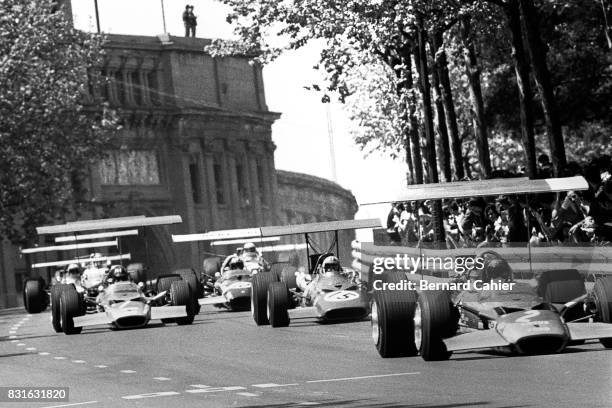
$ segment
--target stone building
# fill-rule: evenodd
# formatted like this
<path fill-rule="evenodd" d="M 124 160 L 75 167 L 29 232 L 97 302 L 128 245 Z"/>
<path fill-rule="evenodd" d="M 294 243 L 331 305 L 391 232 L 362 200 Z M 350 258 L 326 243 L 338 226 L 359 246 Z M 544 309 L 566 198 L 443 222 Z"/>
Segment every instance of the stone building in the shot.
<path fill-rule="evenodd" d="M 206 243 L 173 244 L 170 233 L 191 233 L 222 229 L 344 219 L 352 219 L 357 209 L 356 201 L 350 192 L 327 180 L 307 175 L 276 170 L 274 162 L 275 147 L 271 137 L 271 127 L 280 114 L 269 111 L 265 98 L 261 69 L 238 57 L 214 59 L 203 50 L 210 40 L 189 38 L 108 35 L 106 60 L 100 71 L 108 79 L 103 89 L 94 89 L 89 97 L 93 110 L 100 100 L 106 100 L 119 112 L 123 127 L 117 134 L 117 149 L 108 152 L 108 158 L 91 170 L 86 200 L 90 202 L 91 213 L 82 218 L 116 217 L 143 214 L 149 216 L 180 214 L 184 221 L 179 226 L 147 228 L 142 236 L 123 240 L 123 252 L 131 252 L 133 260 L 145 260 L 153 276 L 178 267 L 199 267 L 211 249 Z M 21 282 L 25 276 L 36 276 L 39 271 L 30 271 L 14 246 L 4 242 L 0 248 L 0 307 L 14 306 L 20 302 Z M 348 257 L 351 233 L 343 233 L 343 256 Z M 222 254 L 231 248 L 214 248 Z M 297 242 L 298 237 L 291 237 L 288 242 Z"/>

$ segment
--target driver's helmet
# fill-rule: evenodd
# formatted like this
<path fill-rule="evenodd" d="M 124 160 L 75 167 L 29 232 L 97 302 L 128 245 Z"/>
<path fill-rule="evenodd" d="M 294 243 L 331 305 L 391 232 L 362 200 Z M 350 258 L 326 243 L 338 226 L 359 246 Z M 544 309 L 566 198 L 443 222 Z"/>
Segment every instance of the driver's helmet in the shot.
<path fill-rule="evenodd" d="M 231 258 L 228 264 L 229 266 L 229 270 L 240 270 L 244 269 L 244 262 L 238 257 L 234 257 L 232 258 Z"/>
<path fill-rule="evenodd" d="M 245 254 L 252 253 L 257 254 L 257 250 L 255 244 L 251 243 L 253 242 L 247 242 L 249 243 L 245 243 L 243 247 L 243 254 Z"/>
<path fill-rule="evenodd" d="M 76 281 L 76 280 L 80 279 L 81 274 L 81 270 L 79 266 L 77 264 L 73 263 L 69 264 L 66 270 L 64 275 L 66 280 L 70 282 Z"/>
<path fill-rule="evenodd" d="M 103 260 L 99 260 L 99 261 L 92 262 L 93 267 L 98 268 L 100 269 L 105 267 L 105 264 Z M 102 258 L 103 256 L 103 254 L 99 253 L 93 253 L 90 255 L 90 259 Z"/>
<path fill-rule="evenodd" d="M 339 272 L 341 271 L 340 263 L 337 257 L 335 256 L 329 256 L 323 261 L 322 266 L 322 270 L 324 273 L 328 273 Z"/>
<path fill-rule="evenodd" d="M 484 264 L 482 277 L 484 281 L 497 280 L 512 281 L 512 270 L 510 266 L 507 261 L 500 256 L 496 254 L 487 254 L 483 256 L 484 260 Z"/>
<path fill-rule="evenodd" d="M 129 275 L 126 269 L 126 268 L 121 265 L 117 265 L 113 266 L 110 272 L 110 276 L 115 280 L 113 281 L 128 281 L 129 279 Z"/>

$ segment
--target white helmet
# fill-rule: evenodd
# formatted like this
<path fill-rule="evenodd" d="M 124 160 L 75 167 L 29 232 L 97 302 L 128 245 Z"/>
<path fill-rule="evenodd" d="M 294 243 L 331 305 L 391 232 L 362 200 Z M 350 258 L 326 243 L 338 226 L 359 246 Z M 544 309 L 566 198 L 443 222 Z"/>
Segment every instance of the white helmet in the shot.
<path fill-rule="evenodd" d="M 257 250 L 255 244 L 251 243 L 253 242 L 247 242 L 249 243 L 245 243 L 243 247 L 243 252 L 246 253 L 255 253 Z"/>
<path fill-rule="evenodd" d="M 338 272 L 342 270 L 341 269 L 339 261 L 337 257 L 335 256 L 329 256 L 323 261 L 322 266 L 323 273 L 324 272 L 329 272 L 334 271 Z"/>

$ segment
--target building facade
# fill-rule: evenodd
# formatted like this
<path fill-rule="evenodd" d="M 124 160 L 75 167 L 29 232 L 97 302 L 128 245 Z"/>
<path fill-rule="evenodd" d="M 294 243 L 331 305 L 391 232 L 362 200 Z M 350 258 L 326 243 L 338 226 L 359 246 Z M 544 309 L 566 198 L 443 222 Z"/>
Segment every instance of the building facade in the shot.
<path fill-rule="evenodd" d="M 178 214 L 184 219 L 181 225 L 147 228 L 138 237 L 122 239 L 122 252 L 130 252 L 134 261 L 143 261 L 149 266 L 151 276 L 169 272 L 175 267 L 193 267 L 198 271 L 204 258 L 214 253 L 226 253 L 235 248 L 221 247 L 212 248 L 206 243 L 176 244 L 171 241 L 171 234 L 294 223 L 352 219 L 357 209 L 354 196 L 334 183 L 317 177 L 275 170 L 271 125 L 281 114 L 270 112 L 266 104 L 261 68 L 250 64 L 247 58 L 232 57 L 215 59 L 203 50 L 210 40 L 191 38 L 109 35 L 105 62 L 99 70 L 106 80 L 100 89 L 92 89 L 88 98 L 93 110 L 105 99 L 117 112 L 123 126 L 116 136 L 116 148 L 108 151 L 107 158 L 91 169 L 86 200 L 91 211 L 81 218 L 101 218 L 140 215 L 152 216 Z M 20 302 L 21 283 L 24 277 L 41 275 L 47 279 L 49 271 L 30 271 L 27 265 L 33 260 L 21 258 L 18 248 L 4 242 L 0 254 L 0 307 L 14 306 Z M 347 257 L 352 233 L 343 233 L 341 256 Z M 298 237 L 287 237 L 284 242 L 298 242 Z"/>

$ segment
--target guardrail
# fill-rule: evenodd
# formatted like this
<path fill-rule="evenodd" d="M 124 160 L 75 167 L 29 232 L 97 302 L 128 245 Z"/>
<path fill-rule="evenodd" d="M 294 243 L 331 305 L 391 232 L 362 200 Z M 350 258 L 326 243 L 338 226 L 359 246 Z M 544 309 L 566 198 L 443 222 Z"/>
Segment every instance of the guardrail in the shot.
<path fill-rule="evenodd" d="M 594 275 L 612 275 L 612 246 L 530 246 L 526 243 L 517 246 L 497 248 L 476 248 L 434 249 L 399 246 L 383 246 L 356 241 L 352 241 L 351 245 L 352 249 L 352 268 L 360 271 L 364 280 L 371 282 L 375 263 L 382 268 L 379 259 L 384 258 L 395 258 L 399 255 L 402 260 L 405 255 L 410 258 L 437 259 L 476 257 L 486 251 L 494 251 L 507 261 L 512 268 L 516 278 L 531 279 L 538 273 L 545 270 L 575 269 L 585 276 Z M 432 278 L 448 278 L 449 270 L 442 267 L 440 263 L 435 261 L 428 264 L 431 268 L 417 270 L 415 274 L 419 276 L 423 275 Z M 394 268 L 384 270 L 399 270 Z"/>

